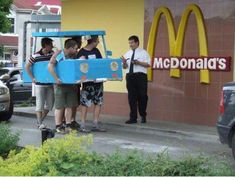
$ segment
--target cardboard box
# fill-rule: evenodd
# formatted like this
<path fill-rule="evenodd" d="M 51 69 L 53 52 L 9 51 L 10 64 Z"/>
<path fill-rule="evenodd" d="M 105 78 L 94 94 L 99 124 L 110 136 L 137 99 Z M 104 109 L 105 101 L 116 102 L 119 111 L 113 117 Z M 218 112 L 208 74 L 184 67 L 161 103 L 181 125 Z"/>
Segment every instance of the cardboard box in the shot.
<path fill-rule="evenodd" d="M 62 61 L 57 64 L 55 69 L 58 75 L 62 82 L 62 83 L 69 84 L 79 83 L 83 82 L 92 81 L 102 81 L 109 80 L 114 81 L 121 80 L 123 79 L 122 68 L 122 63 L 121 59 L 82 59 L 76 60 L 68 59 L 63 61 Z M 48 68 L 48 61 L 45 61 L 41 62 L 36 62 L 32 67 L 32 71 L 37 82 L 44 83 L 55 83 L 55 81 L 51 74 L 49 73 Z M 24 69 L 23 74 L 23 78 L 24 82 L 32 82 L 30 78 Z"/>

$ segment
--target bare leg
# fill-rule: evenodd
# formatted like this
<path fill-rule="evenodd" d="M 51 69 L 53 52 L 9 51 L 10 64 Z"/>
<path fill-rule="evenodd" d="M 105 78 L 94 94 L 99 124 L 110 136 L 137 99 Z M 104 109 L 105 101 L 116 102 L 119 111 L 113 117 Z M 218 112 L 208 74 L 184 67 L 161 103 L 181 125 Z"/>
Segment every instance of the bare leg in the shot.
<path fill-rule="evenodd" d="M 65 110 L 65 114 L 66 124 L 71 124 L 72 112 L 72 108 L 66 108 Z"/>
<path fill-rule="evenodd" d="M 60 109 L 55 109 L 55 124 L 57 125 L 61 125 L 62 123 L 62 119 L 64 115 L 64 108 Z"/>
<path fill-rule="evenodd" d="M 41 111 L 37 111 L 36 113 L 37 119 L 38 124 L 40 125 L 42 122 L 43 121 L 42 116 L 42 112 Z"/>
<path fill-rule="evenodd" d="M 77 107 L 73 107 L 72 110 L 72 119 L 71 120 L 72 122 L 76 120 L 76 117 Z"/>
<path fill-rule="evenodd" d="M 63 122 L 65 122 L 65 109 L 63 109 L 62 123 Z"/>
<path fill-rule="evenodd" d="M 84 126 L 85 126 L 85 123 L 87 115 L 87 107 L 85 106 L 81 106 L 81 125 Z"/>
<path fill-rule="evenodd" d="M 94 108 L 94 115 L 93 113 L 94 119 L 94 123 L 98 123 L 99 118 L 101 109 L 101 106 L 99 105 L 95 105 Z"/>
<path fill-rule="evenodd" d="M 42 113 L 42 119 L 43 121 L 49 112 L 49 110 L 44 110 Z"/>
<path fill-rule="evenodd" d="M 41 118 L 42 116 L 42 112 L 41 111 L 37 111 L 36 114 L 37 118 Z"/>
<path fill-rule="evenodd" d="M 92 131 L 93 130 L 94 131 L 104 132 L 108 131 L 104 128 L 101 128 L 98 122 L 99 120 L 101 109 L 101 105 L 95 105 L 94 110 L 94 115 L 93 113 L 94 118 Z"/>

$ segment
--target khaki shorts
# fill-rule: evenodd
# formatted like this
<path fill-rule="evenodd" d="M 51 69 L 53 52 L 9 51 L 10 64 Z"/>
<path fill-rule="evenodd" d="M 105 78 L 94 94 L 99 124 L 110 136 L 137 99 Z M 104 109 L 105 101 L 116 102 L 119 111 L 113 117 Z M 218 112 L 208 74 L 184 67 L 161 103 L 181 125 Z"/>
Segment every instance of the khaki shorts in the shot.
<path fill-rule="evenodd" d="M 56 85 L 55 88 L 55 109 L 70 108 L 78 106 L 78 98 L 77 100 L 78 89 L 77 85 Z"/>
<path fill-rule="evenodd" d="M 35 96 L 36 94 L 36 112 L 41 112 L 45 110 L 52 110 L 54 103 L 54 90 L 53 85 L 47 86 L 43 85 L 43 86 L 40 85 L 36 85 Z"/>

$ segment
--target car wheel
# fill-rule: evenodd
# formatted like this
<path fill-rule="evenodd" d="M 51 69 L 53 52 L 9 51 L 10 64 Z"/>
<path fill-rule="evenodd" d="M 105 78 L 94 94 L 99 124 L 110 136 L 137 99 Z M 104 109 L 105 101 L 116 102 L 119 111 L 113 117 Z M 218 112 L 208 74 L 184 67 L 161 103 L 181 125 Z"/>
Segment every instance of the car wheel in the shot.
<path fill-rule="evenodd" d="M 11 116 L 12 118 L 13 110 L 13 104 L 11 101 L 10 106 L 10 108 L 8 112 L 2 113 L 0 115 L 1 119 L 0 117 L 0 121 L 6 121 L 10 120 Z"/>
<path fill-rule="evenodd" d="M 235 131 L 232 138 L 232 151 L 234 159 L 235 159 Z"/>

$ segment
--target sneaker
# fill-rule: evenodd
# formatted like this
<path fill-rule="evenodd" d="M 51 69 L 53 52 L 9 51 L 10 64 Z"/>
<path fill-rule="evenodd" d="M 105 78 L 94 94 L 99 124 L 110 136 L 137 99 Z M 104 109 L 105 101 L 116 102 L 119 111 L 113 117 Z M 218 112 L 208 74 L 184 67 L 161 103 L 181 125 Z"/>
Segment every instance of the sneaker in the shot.
<path fill-rule="evenodd" d="M 100 126 L 93 126 L 91 130 L 91 131 L 98 132 L 106 132 L 108 131 L 104 128 L 98 127 Z"/>
<path fill-rule="evenodd" d="M 65 127 L 65 132 L 67 133 L 71 133 L 73 129 L 71 128 L 71 124 L 66 124 Z"/>
<path fill-rule="evenodd" d="M 129 124 L 133 124 L 137 123 L 137 120 L 133 120 L 132 119 L 128 120 L 124 123 Z"/>
<path fill-rule="evenodd" d="M 64 120 L 62 123 L 62 127 L 66 128 L 64 127 L 66 127 L 66 122 Z"/>
<path fill-rule="evenodd" d="M 77 122 L 76 121 L 72 121 L 71 124 L 71 128 L 74 130 L 78 130 L 80 128 L 80 124 Z"/>
<path fill-rule="evenodd" d="M 46 125 L 42 123 L 39 125 L 38 126 L 38 127 L 40 130 L 46 128 Z"/>
<path fill-rule="evenodd" d="M 84 127 L 80 127 L 78 130 L 79 132 L 84 133 L 89 133 L 92 132 Z"/>
<path fill-rule="evenodd" d="M 146 123 L 146 117 L 142 117 L 141 122 L 142 123 Z"/>
<path fill-rule="evenodd" d="M 65 129 L 62 125 L 56 128 L 56 133 L 61 134 L 65 134 L 66 132 L 65 133 Z"/>
<path fill-rule="evenodd" d="M 108 131 L 104 128 L 103 127 L 101 122 L 93 122 L 93 125 L 91 131 L 98 132 L 105 132 Z"/>

